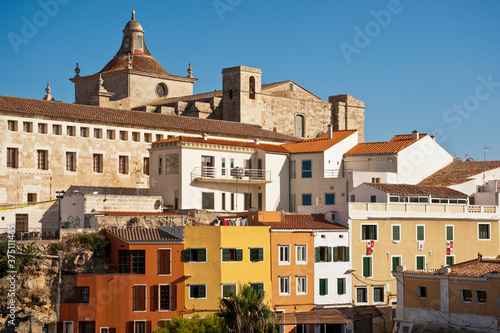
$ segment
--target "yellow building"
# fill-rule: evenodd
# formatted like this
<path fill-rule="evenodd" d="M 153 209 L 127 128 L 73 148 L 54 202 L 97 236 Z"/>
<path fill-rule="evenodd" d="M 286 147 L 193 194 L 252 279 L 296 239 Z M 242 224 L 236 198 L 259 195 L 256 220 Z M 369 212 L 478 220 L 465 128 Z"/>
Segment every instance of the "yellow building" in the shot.
<path fill-rule="evenodd" d="M 183 253 L 184 268 L 186 277 L 185 304 L 186 308 L 184 318 L 190 318 L 196 315 L 203 317 L 218 311 L 220 299 L 233 293 L 237 292 L 238 288 L 244 284 L 250 284 L 257 290 L 265 291 L 265 300 L 270 306 L 272 293 L 271 274 L 270 245 L 270 227 L 262 226 L 185 226 L 183 232 L 185 249 Z"/>

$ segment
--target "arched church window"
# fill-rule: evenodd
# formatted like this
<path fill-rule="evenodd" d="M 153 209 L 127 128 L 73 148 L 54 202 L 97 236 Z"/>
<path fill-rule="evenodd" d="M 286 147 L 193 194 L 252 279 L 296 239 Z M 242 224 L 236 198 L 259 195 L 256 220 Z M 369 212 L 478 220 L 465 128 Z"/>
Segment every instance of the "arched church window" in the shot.
<path fill-rule="evenodd" d="M 305 120 L 303 115 L 296 115 L 295 118 L 295 136 L 298 137 L 304 137 L 305 132 L 304 130 Z"/>
<path fill-rule="evenodd" d="M 249 80 L 249 98 L 251 99 L 255 99 L 255 79 L 252 75 Z"/>
<path fill-rule="evenodd" d="M 123 45 L 124 48 L 126 49 L 130 48 L 130 36 L 124 36 Z"/>

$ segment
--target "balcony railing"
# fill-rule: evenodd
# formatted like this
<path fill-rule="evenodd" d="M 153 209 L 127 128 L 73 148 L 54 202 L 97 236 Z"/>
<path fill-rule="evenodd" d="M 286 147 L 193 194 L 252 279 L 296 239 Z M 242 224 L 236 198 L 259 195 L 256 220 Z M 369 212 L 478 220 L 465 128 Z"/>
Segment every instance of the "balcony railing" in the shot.
<path fill-rule="evenodd" d="M 271 181 L 271 170 L 259 169 L 228 168 L 204 167 L 195 167 L 191 173 L 191 181 L 192 181 L 198 178 L 205 178 L 217 180 L 219 179 L 238 180 L 238 179 L 245 180 L 267 181 Z"/>

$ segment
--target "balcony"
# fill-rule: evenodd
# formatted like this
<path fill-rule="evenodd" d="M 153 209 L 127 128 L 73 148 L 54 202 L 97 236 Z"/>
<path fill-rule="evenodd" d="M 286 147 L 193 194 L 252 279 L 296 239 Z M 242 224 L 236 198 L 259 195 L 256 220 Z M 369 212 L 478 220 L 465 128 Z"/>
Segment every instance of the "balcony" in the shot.
<path fill-rule="evenodd" d="M 261 184 L 266 184 L 271 182 L 271 170 L 259 169 L 228 168 L 202 167 L 195 167 L 191 173 L 191 181 L 218 183 L 238 183 Z"/>

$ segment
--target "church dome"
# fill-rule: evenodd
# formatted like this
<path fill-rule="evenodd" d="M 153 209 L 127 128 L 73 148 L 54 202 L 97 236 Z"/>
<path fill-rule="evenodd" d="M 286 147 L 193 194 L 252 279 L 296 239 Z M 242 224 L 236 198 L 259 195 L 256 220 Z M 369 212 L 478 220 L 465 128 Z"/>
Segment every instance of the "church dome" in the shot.
<path fill-rule="evenodd" d="M 135 12 L 133 9 L 132 14 L 132 18 L 126 25 L 123 31 L 123 32 L 130 31 L 144 32 L 144 31 L 141 25 L 138 21 L 135 20 Z"/>

